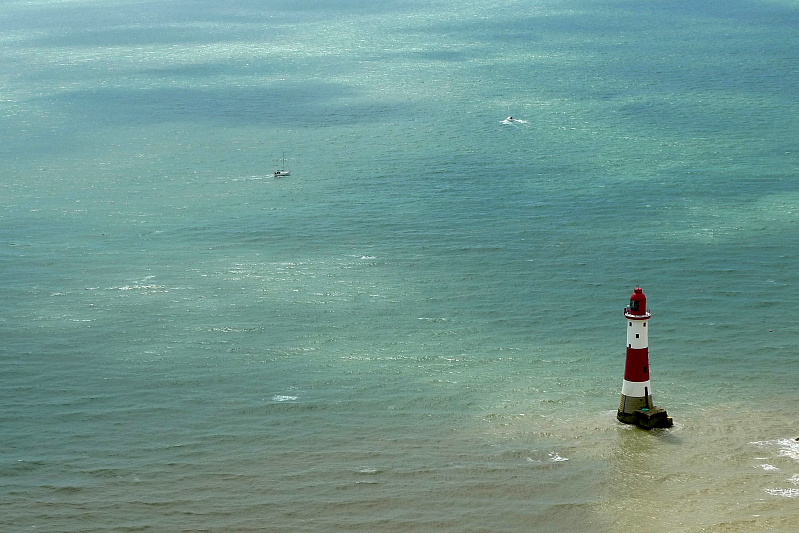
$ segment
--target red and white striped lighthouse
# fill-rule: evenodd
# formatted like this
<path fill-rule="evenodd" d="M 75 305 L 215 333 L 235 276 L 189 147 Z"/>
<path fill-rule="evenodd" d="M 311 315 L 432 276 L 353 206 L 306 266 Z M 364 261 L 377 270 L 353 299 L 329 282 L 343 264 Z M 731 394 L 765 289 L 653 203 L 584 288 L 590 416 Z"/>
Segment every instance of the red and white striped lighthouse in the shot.
<path fill-rule="evenodd" d="M 623 311 L 627 322 L 627 341 L 625 371 L 617 417 L 622 422 L 636 425 L 645 429 L 669 427 L 673 426 L 673 422 L 664 409 L 653 406 L 649 370 L 648 347 L 648 322 L 651 316 L 646 307 L 646 297 L 640 287 L 636 286 L 633 293 L 630 297 L 630 305 Z"/>

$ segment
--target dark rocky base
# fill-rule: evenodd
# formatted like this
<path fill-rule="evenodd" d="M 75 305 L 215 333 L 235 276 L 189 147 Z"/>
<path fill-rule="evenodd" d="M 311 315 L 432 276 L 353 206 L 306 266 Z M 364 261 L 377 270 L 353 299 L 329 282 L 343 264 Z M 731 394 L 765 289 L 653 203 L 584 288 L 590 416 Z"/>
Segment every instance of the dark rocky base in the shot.
<path fill-rule="evenodd" d="M 640 428 L 645 429 L 668 428 L 673 426 L 673 419 L 667 414 L 666 410 L 658 407 L 653 407 L 649 409 L 645 408 L 637 410 L 632 413 L 628 413 L 618 412 L 617 417 L 621 422 L 635 425 Z"/>

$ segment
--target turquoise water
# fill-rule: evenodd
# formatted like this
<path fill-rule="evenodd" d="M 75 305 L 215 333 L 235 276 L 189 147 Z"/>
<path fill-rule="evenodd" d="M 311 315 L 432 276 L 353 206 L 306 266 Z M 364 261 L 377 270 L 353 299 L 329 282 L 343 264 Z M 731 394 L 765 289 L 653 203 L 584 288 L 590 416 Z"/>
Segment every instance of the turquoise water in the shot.
<path fill-rule="evenodd" d="M 799 207 L 797 132 L 799 80 L 798 7 L 790 1 L 667 2 L 262 1 L 203 2 L 47 1 L 6 1 L 0 17 L 0 140 L 0 524 L 4 531 L 726 531 L 795 531 L 799 525 L 799 449 L 797 428 Z M 676 419 L 673 430 L 644 432 L 616 423 L 626 332 L 622 311 L 635 284 L 643 286 L 652 310 L 650 350 L 654 399 Z M 275 180 L 284 153 L 292 176 Z"/>

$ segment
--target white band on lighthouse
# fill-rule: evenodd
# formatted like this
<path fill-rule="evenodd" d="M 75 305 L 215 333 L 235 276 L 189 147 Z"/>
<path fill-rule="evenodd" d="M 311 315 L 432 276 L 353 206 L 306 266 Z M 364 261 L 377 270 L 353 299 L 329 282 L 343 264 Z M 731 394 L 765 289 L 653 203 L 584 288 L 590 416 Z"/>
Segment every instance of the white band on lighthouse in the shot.
<path fill-rule="evenodd" d="M 645 398 L 651 394 L 651 388 L 650 381 L 638 382 L 634 382 L 626 380 L 623 380 L 623 384 L 621 394 L 625 396 L 637 398 Z"/>
<path fill-rule="evenodd" d="M 640 320 L 628 320 L 627 337 L 627 346 L 633 348 L 637 349 L 648 348 L 648 330 L 647 326 L 648 316 L 644 319 Z"/>

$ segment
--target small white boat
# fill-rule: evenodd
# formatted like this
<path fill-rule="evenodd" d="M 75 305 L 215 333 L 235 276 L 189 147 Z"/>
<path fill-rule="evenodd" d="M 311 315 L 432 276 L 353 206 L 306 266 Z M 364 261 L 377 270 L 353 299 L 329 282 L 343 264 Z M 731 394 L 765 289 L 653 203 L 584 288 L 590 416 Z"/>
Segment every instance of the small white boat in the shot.
<path fill-rule="evenodd" d="M 289 176 L 291 171 L 289 170 L 285 170 L 285 153 L 283 153 L 283 162 L 282 169 L 280 170 L 276 170 L 273 174 L 275 178 L 280 177 L 284 177 Z"/>
<path fill-rule="evenodd" d="M 508 112 L 509 116 L 505 119 L 501 121 L 501 124 L 527 124 L 527 121 L 522 119 L 516 118 L 514 116 L 510 115 L 510 105 L 508 105 Z"/>
<path fill-rule="evenodd" d="M 501 120 L 501 124 L 509 125 L 510 124 L 525 124 L 529 123 L 525 120 L 517 118 L 515 118 L 512 116 L 508 116 L 507 118 L 502 121 Z"/>

